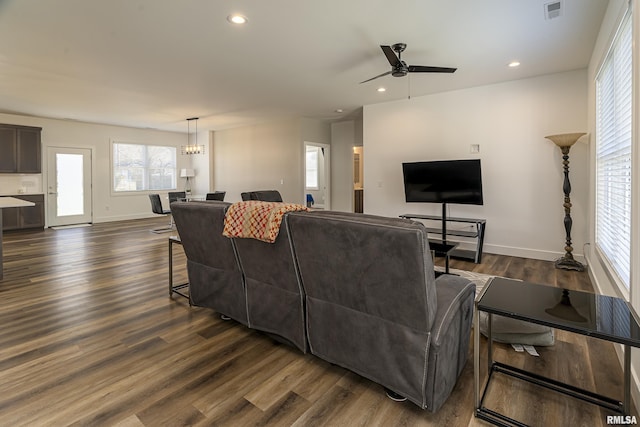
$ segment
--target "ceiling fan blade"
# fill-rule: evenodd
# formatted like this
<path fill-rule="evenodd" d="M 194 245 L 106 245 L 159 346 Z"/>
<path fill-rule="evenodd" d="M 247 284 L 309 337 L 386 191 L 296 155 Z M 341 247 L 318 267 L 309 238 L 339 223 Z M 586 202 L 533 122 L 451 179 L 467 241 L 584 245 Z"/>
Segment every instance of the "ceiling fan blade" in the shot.
<path fill-rule="evenodd" d="M 458 68 L 439 67 L 429 66 L 424 66 L 410 65 L 408 68 L 408 72 L 415 72 L 438 73 L 454 73 Z"/>
<path fill-rule="evenodd" d="M 378 78 L 381 77 L 391 74 L 392 71 L 387 71 L 389 72 L 386 72 L 377 76 L 371 78 L 367 80 L 360 82 L 360 84 L 365 83 Z"/>
<path fill-rule="evenodd" d="M 380 46 L 388 60 L 391 66 L 394 67 L 402 66 L 402 63 L 393 50 L 390 46 L 384 45 L 380 45 Z"/>

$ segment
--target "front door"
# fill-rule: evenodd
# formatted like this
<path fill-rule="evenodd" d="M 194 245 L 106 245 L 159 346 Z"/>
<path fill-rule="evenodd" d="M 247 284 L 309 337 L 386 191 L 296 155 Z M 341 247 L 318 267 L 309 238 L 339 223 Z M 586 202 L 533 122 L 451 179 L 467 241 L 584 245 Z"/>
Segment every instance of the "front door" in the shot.
<path fill-rule="evenodd" d="M 91 149 L 49 147 L 47 157 L 48 164 L 47 187 L 47 196 L 48 226 L 57 226 L 92 223 L 91 162 Z"/>

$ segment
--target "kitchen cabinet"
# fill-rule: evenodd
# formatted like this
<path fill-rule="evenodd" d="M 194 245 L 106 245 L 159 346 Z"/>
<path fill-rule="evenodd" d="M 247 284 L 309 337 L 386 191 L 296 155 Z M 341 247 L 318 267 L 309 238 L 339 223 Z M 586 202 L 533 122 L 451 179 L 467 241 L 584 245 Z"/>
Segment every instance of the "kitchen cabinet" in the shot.
<path fill-rule="evenodd" d="M 17 130 L 14 128 L 5 127 L 4 125 L 0 125 L 0 172 L 17 172 Z"/>
<path fill-rule="evenodd" d="M 0 124 L 0 173 L 41 173 L 41 128 L 14 125 Z"/>
<path fill-rule="evenodd" d="M 15 195 L 9 196 L 35 203 L 36 206 L 4 208 L 2 214 L 2 231 L 35 228 L 44 228 L 45 222 L 44 194 L 33 194 L 31 195 Z"/>

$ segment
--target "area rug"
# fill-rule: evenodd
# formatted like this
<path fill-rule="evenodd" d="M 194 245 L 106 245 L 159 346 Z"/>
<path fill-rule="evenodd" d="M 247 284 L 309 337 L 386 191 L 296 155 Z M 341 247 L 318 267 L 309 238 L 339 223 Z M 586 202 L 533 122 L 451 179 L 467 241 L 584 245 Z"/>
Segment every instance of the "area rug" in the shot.
<path fill-rule="evenodd" d="M 495 276 L 485 274 L 455 269 L 450 269 L 450 274 L 458 275 L 469 280 L 476 285 L 476 298 L 480 295 L 484 287 L 489 280 Z M 435 267 L 436 271 L 444 272 L 444 268 L 440 267 Z"/>
<path fill-rule="evenodd" d="M 503 343 L 514 343 L 526 345 L 541 346 L 550 346 L 554 344 L 555 340 L 554 330 L 548 327 L 525 322 L 500 316 L 496 316 L 493 321 L 492 327 L 493 331 L 492 335 L 494 340 Z M 467 279 L 476 285 L 476 299 L 478 299 L 484 287 L 493 276 L 484 274 L 454 269 L 450 269 L 450 273 L 458 275 Z M 487 313 L 481 311 L 480 316 L 480 330 L 483 335 L 487 336 Z M 444 271 L 444 268 L 436 267 L 437 271 Z"/>

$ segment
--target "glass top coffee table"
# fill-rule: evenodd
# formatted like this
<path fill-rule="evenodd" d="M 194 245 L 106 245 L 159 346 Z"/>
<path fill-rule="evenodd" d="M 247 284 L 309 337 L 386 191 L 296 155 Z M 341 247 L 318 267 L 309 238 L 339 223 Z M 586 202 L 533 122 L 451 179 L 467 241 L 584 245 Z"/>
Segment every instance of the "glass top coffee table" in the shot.
<path fill-rule="evenodd" d="M 501 278 L 492 278 L 476 300 L 474 318 L 474 371 L 475 393 L 475 416 L 497 425 L 510 426 L 523 424 L 484 406 L 484 400 L 494 372 L 502 373 L 603 407 L 623 415 L 629 414 L 630 404 L 630 347 L 640 347 L 640 325 L 628 306 L 627 302 L 619 298 Z M 624 345 L 624 402 L 604 396 L 493 360 L 491 327 L 493 314 L 543 325 Z M 480 376 L 480 336 L 479 311 L 488 312 L 488 377 L 481 393 Z"/>

